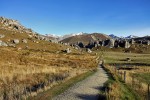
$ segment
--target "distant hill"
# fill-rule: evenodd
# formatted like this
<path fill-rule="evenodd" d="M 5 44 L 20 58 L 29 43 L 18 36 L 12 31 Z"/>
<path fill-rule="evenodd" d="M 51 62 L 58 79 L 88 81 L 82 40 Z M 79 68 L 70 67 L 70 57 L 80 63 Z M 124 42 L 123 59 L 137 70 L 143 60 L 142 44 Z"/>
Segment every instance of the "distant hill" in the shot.
<path fill-rule="evenodd" d="M 113 34 L 108 35 L 112 38 L 116 39 L 121 38 Z"/>
<path fill-rule="evenodd" d="M 79 42 L 83 42 L 84 44 L 88 44 L 89 42 L 90 41 L 103 40 L 111 38 L 110 36 L 100 33 L 93 33 L 89 34 L 85 34 L 73 36 L 65 39 L 60 42 L 66 43 L 70 43 L 73 44 Z"/>
<path fill-rule="evenodd" d="M 150 40 L 150 36 L 146 36 L 142 37 L 138 37 L 134 39 L 136 40 Z"/>

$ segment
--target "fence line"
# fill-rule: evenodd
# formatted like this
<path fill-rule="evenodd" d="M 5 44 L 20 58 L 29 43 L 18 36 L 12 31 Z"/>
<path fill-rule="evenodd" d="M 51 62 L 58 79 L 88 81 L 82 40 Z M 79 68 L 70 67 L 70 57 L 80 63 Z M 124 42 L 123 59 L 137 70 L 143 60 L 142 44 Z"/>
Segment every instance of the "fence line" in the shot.
<path fill-rule="evenodd" d="M 111 66 L 110 69 L 114 72 L 115 76 L 116 74 L 118 78 L 119 77 L 123 82 L 124 80 L 124 83 L 128 85 L 135 91 L 136 91 L 140 96 L 141 94 L 144 99 L 145 100 L 150 100 L 150 83 L 147 83 L 143 82 L 137 78 L 133 75 L 132 75 L 134 73 L 130 73 L 132 74 L 130 75 L 128 76 L 132 79 L 127 81 L 127 72 L 125 71 L 121 71 L 119 68 Z"/>

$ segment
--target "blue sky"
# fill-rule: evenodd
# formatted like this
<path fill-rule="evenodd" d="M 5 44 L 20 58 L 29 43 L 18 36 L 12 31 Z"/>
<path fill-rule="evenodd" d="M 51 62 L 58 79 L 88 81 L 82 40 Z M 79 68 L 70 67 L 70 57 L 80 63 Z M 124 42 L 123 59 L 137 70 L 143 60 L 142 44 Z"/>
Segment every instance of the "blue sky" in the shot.
<path fill-rule="evenodd" d="M 19 20 L 22 24 L 29 28 L 31 28 L 35 31 L 42 34 L 53 34 L 62 35 L 71 33 L 86 32 L 88 33 L 93 32 L 99 32 L 109 34 L 114 34 L 119 36 L 136 35 L 142 36 L 145 35 L 150 35 L 150 0 L 0 0 L 0 16 L 4 16 L 5 17 Z"/>

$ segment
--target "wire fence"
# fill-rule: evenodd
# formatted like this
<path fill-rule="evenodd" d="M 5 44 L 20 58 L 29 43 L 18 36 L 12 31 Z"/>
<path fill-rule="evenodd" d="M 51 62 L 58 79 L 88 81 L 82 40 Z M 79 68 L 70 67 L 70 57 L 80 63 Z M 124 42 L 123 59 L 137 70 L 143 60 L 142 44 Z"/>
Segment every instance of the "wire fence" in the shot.
<path fill-rule="evenodd" d="M 131 71 L 127 71 L 132 69 L 128 67 L 124 68 L 121 69 L 121 68 L 113 66 L 109 66 L 109 68 L 114 75 L 115 75 L 122 81 L 127 85 L 135 92 L 139 95 L 142 100 L 150 100 L 150 84 L 149 82 L 150 80 L 145 80 L 144 78 L 140 78 L 135 75 L 136 74 L 140 74 L 138 73 L 132 73 Z M 134 71 L 134 68 L 133 69 Z"/>

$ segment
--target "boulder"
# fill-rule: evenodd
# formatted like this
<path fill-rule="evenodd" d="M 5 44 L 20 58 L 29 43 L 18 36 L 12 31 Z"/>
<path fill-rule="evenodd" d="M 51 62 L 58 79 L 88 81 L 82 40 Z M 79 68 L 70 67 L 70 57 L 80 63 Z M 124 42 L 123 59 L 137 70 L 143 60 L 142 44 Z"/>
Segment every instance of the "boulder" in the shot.
<path fill-rule="evenodd" d="M 0 40 L 0 46 L 7 46 L 9 45 L 4 42 Z"/>
<path fill-rule="evenodd" d="M 70 48 L 65 49 L 67 50 L 62 50 L 62 52 L 68 53 L 72 53 L 71 52 Z"/>
<path fill-rule="evenodd" d="M 80 48 L 78 47 L 73 47 L 77 50 Z"/>
<path fill-rule="evenodd" d="M 71 53 L 71 52 L 70 48 L 67 48 L 66 51 L 66 53 Z"/>
<path fill-rule="evenodd" d="M 102 42 L 101 46 L 105 46 L 105 41 L 102 41 Z"/>
<path fill-rule="evenodd" d="M 45 40 L 45 37 L 43 36 L 37 36 L 37 39 L 40 40 Z"/>
<path fill-rule="evenodd" d="M 8 44 L 8 46 L 12 47 L 16 47 L 15 44 L 10 44 L 12 43 Z"/>
<path fill-rule="evenodd" d="M 31 37 L 32 39 L 33 35 L 28 35 L 30 39 Z"/>
<path fill-rule="evenodd" d="M 18 39 L 14 39 L 13 42 L 15 44 L 19 44 L 19 40 Z"/>
<path fill-rule="evenodd" d="M 23 43 L 27 43 L 27 40 L 25 39 L 22 40 Z"/>
<path fill-rule="evenodd" d="M 147 45 L 150 45 L 150 41 L 148 39 L 147 41 Z"/>
<path fill-rule="evenodd" d="M 17 48 L 18 51 L 23 49 L 20 47 Z"/>
<path fill-rule="evenodd" d="M 92 53 L 91 49 L 88 48 L 87 51 L 88 53 Z"/>
<path fill-rule="evenodd" d="M 135 43 L 134 39 L 131 39 L 131 44 L 134 44 Z"/>
<path fill-rule="evenodd" d="M 5 36 L 6 35 L 0 34 L 0 38 L 4 38 Z"/>
<path fill-rule="evenodd" d="M 115 48 L 118 48 L 119 46 L 119 40 L 115 40 L 114 45 Z"/>
<path fill-rule="evenodd" d="M 25 49 L 29 49 L 29 46 L 25 46 Z"/>

